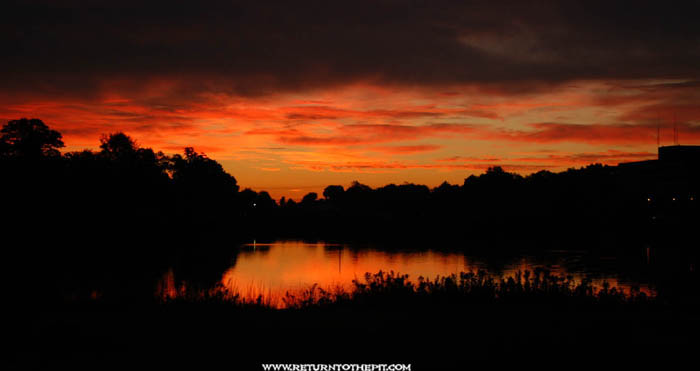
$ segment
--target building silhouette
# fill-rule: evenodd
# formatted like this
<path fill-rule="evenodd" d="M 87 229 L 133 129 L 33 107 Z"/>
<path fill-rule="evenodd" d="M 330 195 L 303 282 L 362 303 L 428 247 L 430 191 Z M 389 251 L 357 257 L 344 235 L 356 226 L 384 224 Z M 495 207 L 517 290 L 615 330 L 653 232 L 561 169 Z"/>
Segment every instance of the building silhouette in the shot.
<path fill-rule="evenodd" d="M 698 204 L 698 190 L 700 190 L 700 146 L 682 145 L 658 146 L 658 158 L 654 160 L 620 163 L 616 168 L 622 188 L 634 192 L 644 198 L 646 203 L 649 217 L 656 223 L 676 224 L 688 222 L 697 218 Z"/>

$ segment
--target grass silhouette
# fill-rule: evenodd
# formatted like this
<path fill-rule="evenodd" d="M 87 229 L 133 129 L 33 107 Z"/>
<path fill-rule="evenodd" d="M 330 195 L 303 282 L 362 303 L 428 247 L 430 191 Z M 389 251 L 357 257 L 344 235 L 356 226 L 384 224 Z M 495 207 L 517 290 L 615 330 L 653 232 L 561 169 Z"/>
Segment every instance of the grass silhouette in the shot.
<path fill-rule="evenodd" d="M 220 284 L 208 290 L 190 289 L 184 283 L 168 292 L 159 292 L 157 296 L 162 304 L 185 303 L 201 304 L 212 303 L 242 307 L 256 306 L 280 309 L 301 310 L 345 306 L 375 308 L 379 306 L 398 307 L 470 306 L 475 307 L 517 307 L 530 306 L 555 310 L 576 309 L 593 309 L 597 306 L 609 308 L 618 307 L 623 308 L 661 305 L 654 295 L 649 295 L 636 287 L 626 290 L 612 286 L 605 282 L 599 287 L 595 287 L 588 278 L 576 283 L 572 276 L 562 277 L 543 269 L 531 271 L 519 271 L 509 277 L 494 277 L 483 271 L 459 273 L 432 279 L 420 277 L 414 282 L 407 275 L 392 271 L 386 272 L 366 273 L 362 279 L 355 279 L 349 289 L 341 286 L 322 288 L 316 283 L 305 289 L 279 295 L 263 287 L 250 287 L 243 289 L 236 286 L 226 287 Z"/>

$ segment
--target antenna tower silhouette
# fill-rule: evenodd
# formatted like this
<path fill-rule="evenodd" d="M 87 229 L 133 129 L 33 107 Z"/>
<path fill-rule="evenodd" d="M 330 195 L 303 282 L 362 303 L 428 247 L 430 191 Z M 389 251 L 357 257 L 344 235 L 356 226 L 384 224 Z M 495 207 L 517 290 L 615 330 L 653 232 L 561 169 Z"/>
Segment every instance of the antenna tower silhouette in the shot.
<path fill-rule="evenodd" d="M 660 146 L 660 118 L 657 118 L 657 131 L 656 135 L 657 147 L 658 149 Z"/>
<path fill-rule="evenodd" d="M 676 118 L 676 114 L 674 112 L 673 121 L 673 137 L 674 145 L 678 145 L 678 131 Z"/>

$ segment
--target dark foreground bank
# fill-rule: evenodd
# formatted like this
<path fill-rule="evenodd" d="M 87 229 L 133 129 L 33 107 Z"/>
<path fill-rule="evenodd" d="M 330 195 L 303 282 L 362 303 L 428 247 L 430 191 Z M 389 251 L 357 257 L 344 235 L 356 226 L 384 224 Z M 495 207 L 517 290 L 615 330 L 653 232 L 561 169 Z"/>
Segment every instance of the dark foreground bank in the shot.
<path fill-rule="evenodd" d="M 247 302 L 212 291 L 204 295 L 192 292 L 171 300 L 124 304 L 105 299 L 68 303 L 58 306 L 28 309 L 8 321 L 13 339 L 12 365 L 21 369 L 209 369 L 260 370 L 263 363 L 410 363 L 413 370 L 467 369 L 487 366 L 498 369 L 507 365 L 546 368 L 609 366 L 629 367 L 661 362 L 669 366 L 694 359 L 700 325 L 696 293 L 692 292 L 668 298 L 661 292 L 653 298 L 636 291 L 623 293 L 611 288 L 595 289 L 585 282 L 575 284 L 565 278 L 537 271 L 499 281 L 483 274 L 466 273 L 436 281 L 408 282 L 405 276 L 390 274 L 372 275 L 357 283 L 354 293 L 311 291 L 286 299 L 289 308 L 281 310 L 272 309 L 263 303 Z"/>

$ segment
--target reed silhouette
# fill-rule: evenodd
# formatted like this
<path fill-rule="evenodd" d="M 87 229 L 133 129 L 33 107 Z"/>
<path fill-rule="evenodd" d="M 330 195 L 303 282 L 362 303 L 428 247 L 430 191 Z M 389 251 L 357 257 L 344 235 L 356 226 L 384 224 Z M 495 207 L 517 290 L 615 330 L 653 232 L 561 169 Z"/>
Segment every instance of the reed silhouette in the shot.
<path fill-rule="evenodd" d="M 291 293 L 284 298 L 286 308 L 278 311 L 265 297 L 247 298 L 228 291 L 188 289 L 175 296 L 114 313 L 114 306 L 102 300 L 73 302 L 72 310 L 81 316 L 66 318 L 61 315 L 46 315 L 35 324 L 36 331 L 47 339 L 61 339 L 61 344 L 49 343 L 42 346 L 61 350 L 50 358 L 50 364 L 84 364 L 83 354 L 87 352 L 118 352 L 108 358 L 127 364 L 134 361 L 164 367 L 206 367 L 217 364 L 252 370 L 262 363 L 278 362 L 291 363 L 325 362 L 412 363 L 414 368 L 459 369 L 473 362 L 488 362 L 494 366 L 506 362 L 521 366 L 538 364 L 546 360 L 545 368 L 576 360 L 577 364 L 593 365 L 602 361 L 598 357 L 579 359 L 582 355 L 613 352 L 604 362 L 613 365 L 639 366 L 652 360 L 663 361 L 669 354 L 677 354 L 680 360 L 688 360 L 699 324 L 694 319 L 698 306 L 672 311 L 662 297 L 649 297 L 638 291 L 624 293 L 612 287 L 593 288 L 588 281 L 572 282 L 571 278 L 553 275 L 543 269 L 502 278 L 494 277 L 482 272 L 467 272 L 440 278 L 410 280 L 408 276 L 393 272 L 368 273 L 354 283 L 353 291 L 323 290 L 315 285 L 300 293 Z M 654 349 L 645 359 L 630 359 L 626 356 L 640 349 Z M 109 336 L 95 349 L 93 343 L 106 332 Z M 175 357 L 172 349 L 182 349 Z"/>

